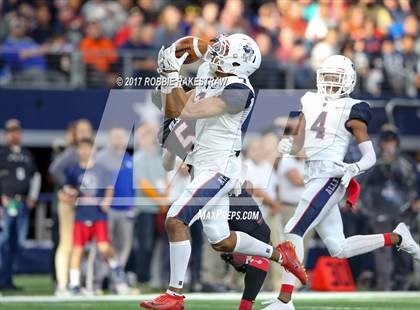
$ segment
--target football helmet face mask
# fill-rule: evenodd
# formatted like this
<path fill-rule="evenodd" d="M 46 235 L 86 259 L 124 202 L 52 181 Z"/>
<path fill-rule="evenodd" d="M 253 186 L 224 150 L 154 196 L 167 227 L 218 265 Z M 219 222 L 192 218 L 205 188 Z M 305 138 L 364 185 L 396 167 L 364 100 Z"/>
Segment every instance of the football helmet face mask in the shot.
<path fill-rule="evenodd" d="M 337 99 L 349 95 L 353 91 L 357 78 L 354 66 L 350 59 L 341 55 L 332 55 L 325 60 L 317 71 L 317 85 L 318 93 L 322 95 L 327 99 Z"/>
<path fill-rule="evenodd" d="M 242 77 L 248 77 L 258 69 L 261 63 L 261 54 L 258 46 L 254 40 L 248 36 L 243 34 L 233 34 L 228 36 L 220 35 L 211 41 L 215 42 L 209 46 L 208 49 L 203 58 L 207 62 L 219 72 L 226 73 L 230 73 Z"/>

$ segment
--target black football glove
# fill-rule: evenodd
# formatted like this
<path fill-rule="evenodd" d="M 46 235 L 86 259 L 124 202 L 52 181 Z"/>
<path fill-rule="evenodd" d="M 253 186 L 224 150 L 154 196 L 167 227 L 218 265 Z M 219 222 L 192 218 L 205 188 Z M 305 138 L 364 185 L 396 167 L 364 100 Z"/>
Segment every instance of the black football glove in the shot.
<path fill-rule="evenodd" d="M 172 131 L 176 125 L 181 120 L 178 118 L 165 118 L 163 123 L 159 130 L 158 135 L 159 145 L 163 148 L 165 148 L 165 144 L 167 139 Z"/>

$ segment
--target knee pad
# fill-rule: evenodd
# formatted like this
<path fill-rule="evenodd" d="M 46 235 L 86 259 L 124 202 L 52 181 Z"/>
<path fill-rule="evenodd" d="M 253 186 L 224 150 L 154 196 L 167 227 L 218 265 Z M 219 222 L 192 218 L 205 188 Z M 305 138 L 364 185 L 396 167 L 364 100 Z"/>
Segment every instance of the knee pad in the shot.
<path fill-rule="evenodd" d="M 328 237 L 324 241 L 325 245 L 326 245 L 331 256 L 337 258 L 346 258 L 347 256 L 345 252 L 345 241 L 343 242 L 339 242 L 337 239 Z"/>

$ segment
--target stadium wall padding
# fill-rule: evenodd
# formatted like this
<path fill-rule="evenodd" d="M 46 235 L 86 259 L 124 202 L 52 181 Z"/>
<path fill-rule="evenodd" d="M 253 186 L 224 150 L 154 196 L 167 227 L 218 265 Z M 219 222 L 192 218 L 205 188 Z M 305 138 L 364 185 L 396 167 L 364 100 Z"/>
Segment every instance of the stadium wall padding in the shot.
<path fill-rule="evenodd" d="M 10 118 L 16 118 L 20 119 L 22 126 L 26 129 L 51 130 L 62 130 L 66 128 L 68 123 L 82 117 L 90 120 L 96 129 L 99 125 L 101 118 L 107 99 L 109 90 L 28 90 L 6 89 L 0 89 L 0 126 L 3 127 L 4 122 Z"/>

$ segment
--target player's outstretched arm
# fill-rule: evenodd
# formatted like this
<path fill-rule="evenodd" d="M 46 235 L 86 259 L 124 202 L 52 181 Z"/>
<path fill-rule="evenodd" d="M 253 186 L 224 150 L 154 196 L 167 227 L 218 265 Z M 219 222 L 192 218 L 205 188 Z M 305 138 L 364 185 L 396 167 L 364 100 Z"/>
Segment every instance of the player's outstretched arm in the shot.
<path fill-rule="evenodd" d="M 175 43 L 166 49 L 162 48 L 159 52 L 158 59 L 158 72 L 167 79 L 167 83 L 161 87 L 161 93 L 167 95 L 163 98 L 163 105 L 165 114 L 167 117 L 174 118 L 178 117 L 183 109 L 189 98 L 188 94 L 184 90 L 180 82 L 179 72 L 183 63 L 188 55 L 188 53 L 184 53 L 180 58 L 176 57 L 176 45 Z"/>
<path fill-rule="evenodd" d="M 164 101 L 164 112 L 167 117 L 171 118 L 175 118 L 180 116 L 186 105 L 189 100 L 193 101 L 192 100 L 193 96 L 192 98 L 193 91 L 185 92 L 182 87 L 176 87 L 178 88 L 173 88 L 171 92 L 165 96 Z"/>
<path fill-rule="evenodd" d="M 222 114 L 226 109 L 227 105 L 226 105 L 225 101 L 218 97 L 210 97 L 202 100 L 196 103 L 192 102 L 192 100 L 188 100 L 188 101 L 181 113 L 180 117 L 184 119 L 195 119 L 208 118 Z"/>

